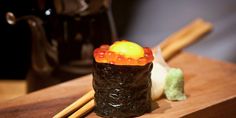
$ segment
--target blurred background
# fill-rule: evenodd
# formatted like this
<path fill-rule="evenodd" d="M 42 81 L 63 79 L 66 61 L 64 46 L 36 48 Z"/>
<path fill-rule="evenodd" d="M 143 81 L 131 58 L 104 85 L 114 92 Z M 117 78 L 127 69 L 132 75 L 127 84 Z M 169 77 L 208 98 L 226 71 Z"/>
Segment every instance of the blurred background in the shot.
<path fill-rule="evenodd" d="M 161 0 L 112 0 L 111 9 L 118 38 L 131 40 L 146 46 L 152 47 L 159 43 L 171 34 L 197 18 L 202 18 L 214 24 L 214 30 L 202 40 L 187 48 L 184 50 L 207 57 L 232 63 L 236 63 L 236 0 L 177 0 L 173 1 Z M 11 98 L 21 95 L 26 93 L 25 89 L 21 89 L 26 87 L 25 81 L 26 75 L 30 66 L 31 61 L 31 33 L 29 28 L 25 28 L 27 24 L 24 21 L 13 26 L 7 23 L 5 17 L 6 12 L 11 11 L 16 12 L 18 17 L 35 13 L 35 0 L 26 0 L 22 1 L 16 0 L 0 0 L 0 33 L 1 37 L 0 50 L 0 96 L 4 94 L 10 94 Z M 0 98 L 5 99 L 4 97 L 0 97 Z M 10 88 L 16 88 L 14 89 L 8 89 Z"/>
<path fill-rule="evenodd" d="M 236 22 L 236 0 L 178 0 L 174 1 L 160 0 L 131 0 L 128 2 L 123 2 L 118 0 L 114 1 L 114 5 L 113 9 L 118 31 L 120 37 L 127 39 L 133 40 L 147 46 L 153 46 L 157 44 L 171 34 L 197 18 L 202 18 L 212 23 L 214 27 L 213 32 L 212 32 L 202 40 L 188 48 L 185 50 L 204 56 L 226 61 L 232 62 L 236 62 Z"/>

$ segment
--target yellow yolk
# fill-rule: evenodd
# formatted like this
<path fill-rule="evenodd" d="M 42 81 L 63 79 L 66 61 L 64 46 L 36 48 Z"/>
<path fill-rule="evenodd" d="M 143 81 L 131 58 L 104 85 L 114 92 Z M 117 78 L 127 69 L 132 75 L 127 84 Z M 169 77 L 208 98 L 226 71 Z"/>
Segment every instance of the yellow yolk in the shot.
<path fill-rule="evenodd" d="M 139 45 L 133 42 L 125 41 L 125 40 L 123 41 L 118 41 L 111 45 L 109 49 L 109 51 L 114 52 L 118 54 L 123 55 L 127 58 L 140 59 L 138 58 L 144 57 L 144 52 L 143 48 Z"/>

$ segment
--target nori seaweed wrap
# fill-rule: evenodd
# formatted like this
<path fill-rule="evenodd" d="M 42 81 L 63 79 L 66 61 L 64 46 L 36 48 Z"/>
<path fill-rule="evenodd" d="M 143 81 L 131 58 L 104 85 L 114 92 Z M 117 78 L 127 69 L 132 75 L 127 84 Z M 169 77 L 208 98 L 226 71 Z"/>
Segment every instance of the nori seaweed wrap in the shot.
<path fill-rule="evenodd" d="M 105 117 L 114 117 L 121 118 L 132 117 L 136 117 L 144 114 L 151 111 L 151 72 L 153 64 L 149 61 L 144 65 L 127 65 L 129 64 L 121 65 L 117 65 L 113 63 L 109 63 L 106 61 L 96 62 L 98 61 L 94 60 L 93 69 L 93 87 L 95 91 L 95 113 L 100 116 Z"/>
<path fill-rule="evenodd" d="M 117 117 L 121 118 L 122 117 L 132 117 L 139 116 L 147 112 L 151 112 L 151 81 L 150 77 L 151 75 L 152 63 L 147 64 L 144 66 L 124 66 L 102 63 L 94 62 L 93 81 L 93 87 L 95 91 L 95 104 L 96 102 L 95 110 L 96 114 L 103 117 L 108 116 Z"/>

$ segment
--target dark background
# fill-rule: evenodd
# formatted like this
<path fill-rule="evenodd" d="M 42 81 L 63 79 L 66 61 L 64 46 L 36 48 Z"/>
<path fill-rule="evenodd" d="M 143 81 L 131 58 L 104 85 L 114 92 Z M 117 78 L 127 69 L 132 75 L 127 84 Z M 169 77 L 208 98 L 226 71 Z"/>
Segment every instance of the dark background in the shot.
<path fill-rule="evenodd" d="M 200 17 L 213 23 L 214 29 L 212 33 L 196 44 L 186 49 L 187 51 L 211 58 L 236 63 L 236 0 L 178 0 L 174 1 L 160 0 L 113 0 L 112 5 L 112 10 L 118 34 L 119 37 L 123 39 L 128 39 L 139 43 L 145 46 L 153 46 L 159 43 L 166 37 L 179 29 L 196 18 Z M 5 13 L 8 11 L 15 11 L 17 16 L 21 16 L 31 14 L 34 12 L 34 1 L 30 0 L 26 0 L 22 1 L 18 0 L 0 0 L 0 36 L 1 34 L 0 43 L 0 79 L 24 79 L 30 64 L 30 51 L 31 47 L 30 32 L 25 23 L 23 22 L 13 26 L 8 25 L 5 20 Z"/>
<path fill-rule="evenodd" d="M 20 79 L 24 78 L 28 68 L 30 61 L 30 35 L 29 30 L 30 29 L 26 28 L 26 24 L 23 22 L 13 26 L 7 24 L 5 18 L 5 13 L 8 11 L 12 11 L 18 13 L 15 15 L 20 16 L 22 16 L 31 13 L 32 4 L 30 0 L 24 0 L 25 2 L 20 1 L 16 0 L 0 0 L 0 34 L 1 38 L 0 43 L 0 78 L 5 79 Z"/>

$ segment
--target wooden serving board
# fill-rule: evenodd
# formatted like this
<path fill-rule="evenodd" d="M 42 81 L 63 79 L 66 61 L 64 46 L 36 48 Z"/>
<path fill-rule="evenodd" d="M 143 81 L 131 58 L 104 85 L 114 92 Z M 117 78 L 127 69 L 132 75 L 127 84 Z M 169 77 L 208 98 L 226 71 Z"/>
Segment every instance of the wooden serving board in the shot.
<path fill-rule="evenodd" d="M 164 98 L 162 98 L 156 101 L 158 105 L 153 111 L 140 117 L 146 118 L 167 117 L 222 117 L 236 117 L 236 64 L 232 64 L 213 60 L 198 56 L 185 52 L 178 55 L 168 63 L 172 66 L 178 67 L 184 70 L 185 78 L 185 91 L 188 97 L 186 101 L 175 102 L 169 101 Z M 51 117 L 79 98 L 85 93 L 91 89 L 91 82 L 93 76 L 89 75 L 84 77 L 75 79 L 64 83 L 35 92 L 0 104 L 0 117 L 7 118 L 13 118 L 17 117 L 22 118 L 49 118 Z M 95 113 L 91 112 L 85 117 L 98 117 Z"/>

